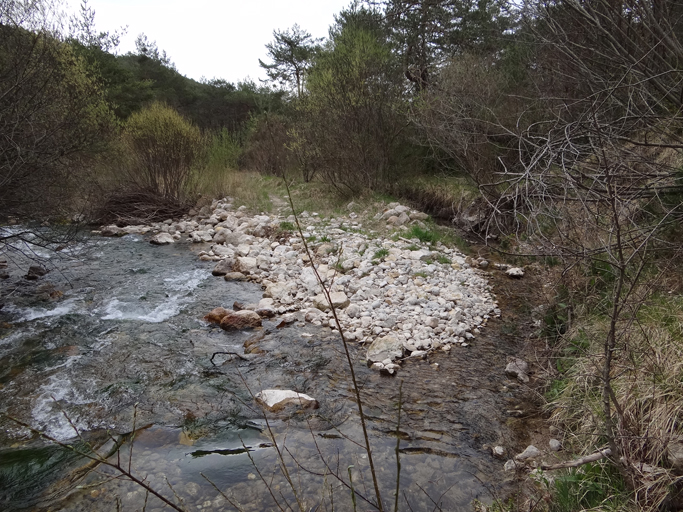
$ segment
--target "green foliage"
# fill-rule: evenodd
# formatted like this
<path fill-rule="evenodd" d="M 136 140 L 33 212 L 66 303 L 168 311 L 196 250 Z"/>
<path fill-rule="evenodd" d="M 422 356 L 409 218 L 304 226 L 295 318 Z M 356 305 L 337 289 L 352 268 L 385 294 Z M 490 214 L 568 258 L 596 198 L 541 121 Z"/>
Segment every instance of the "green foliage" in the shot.
<path fill-rule="evenodd" d="M 101 87 L 88 73 L 85 62 L 74 53 L 71 47 L 50 34 L 47 28 L 35 27 L 36 32 L 14 25 L 14 19 L 30 19 L 39 4 L 2 4 L 0 11 L 0 118 L 3 127 L 0 139 L 0 218 L 9 215 L 49 215 L 51 210 L 69 209 L 74 193 L 85 194 L 84 187 L 90 180 L 87 158 L 102 145 L 103 141 L 115 128 L 115 122 L 104 99 Z M 15 8 L 29 10 L 21 13 L 7 12 Z"/>
<path fill-rule="evenodd" d="M 228 131 L 226 127 L 221 130 L 213 134 L 208 145 L 206 157 L 206 167 L 210 170 L 222 170 L 229 169 L 236 170 L 243 150 L 240 141 L 239 136 L 233 132 Z"/>
<path fill-rule="evenodd" d="M 383 248 L 376 251 L 373 256 L 373 259 L 381 260 L 382 259 L 389 255 L 389 253 L 388 249 L 384 248 Z"/>
<path fill-rule="evenodd" d="M 598 509 L 608 511 L 622 511 L 628 501 L 624 484 L 617 470 L 609 463 L 591 463 L 572 470 L 565 474 L 556 478 L 551 488 L 553 498 L 549 508 L 550 512 L 577 512 L 590 509 Z"/>
<path fill-rule="evenodd" d="M 192 171 L 198 160 L 204 154 L 204 140 L 199 129 L 172 109 L 159 103 L 154 103 L 149 107 L 131 116 L 126 123 L 123 135 L 124 140 L 132 155 L 131 167 L 127 171 L 127 178 L 136 188 L 170 200 L 183 202 L 192 190 Z"/>
<path fill-rule="evenodd" d="M 423 228 L 417 225 L 412 225 L 406 236 L 408 238 L 415 238 L 419 239 L 423 243 L 427 243 L 432 244 L 442 239 L 441 235 L 437 231 L 428 229 L 429 228 Z"/>
<path fill-rule="evenodd" d="M 317 49 L 318 41 L 296 24 L 291 29 L 283 31 L 273 31 L 274 41 L 266 45 L 269 57 L 273 62 L 269 65 L 259 59 L 260 66 L 265 69 L 269 79 L 288 89 L 296 91 L 296 97 L 302 97 L 306 75 L 313 56 Z"/>
<path fill-rule="evenodd" d="M 313 148 L 308 155 L 310 163 L 324 179 L 342 193 L 354 194 L 364 190 L 381 188 L 397 163 L 395 158 L 402 141 L 399 135 L 405 127 L 405 118 L 401 113 L 402 94 L 400 69 L 394 59 L 378 12 L 364 8 L 350 8 L 336 17 L 336 23 L 330 30 L 330 39 L 318 53 L 308 75 L 308 95 L 297 104 L 298 117 L 306 121 L 293 127 L 301 144 L 306 144 Z"/>
<path fill-rule="evenodd" d="M 434 257 L 436 261 L 441 264 L 448 265 L 452 263 L 451 259 L 446 256 L 442 254 L 438 254 Z"/>
<path fill-rule="evenodd" d="M 295 223 L 284 221 L 280 223 L 280 227 L 282 230 L 289 231 L 295 231 L 296 229 Z"/>

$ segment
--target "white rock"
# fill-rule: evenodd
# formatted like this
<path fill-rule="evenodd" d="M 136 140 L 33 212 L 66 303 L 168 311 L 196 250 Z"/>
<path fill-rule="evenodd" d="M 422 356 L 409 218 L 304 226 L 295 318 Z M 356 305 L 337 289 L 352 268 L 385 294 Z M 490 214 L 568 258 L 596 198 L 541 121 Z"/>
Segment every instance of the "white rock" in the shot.
<path fill-rule="evenodd" d="M 257 402 L 269 409 L 272 412 L 276 412 L 282 409 L 288 405 L 297 405 L 303 408 L 314 409 L 318 409 L 318 401 L 308 395 L 289 390 L 284 390 L 268 389 L 260 392 L 255 395 Z"/>
<path fill-rule="evenodd" d="M 515 460 L 522 461 L 535 458 L 541 456 L 541 451 L 533 445 L 529 445 L 523 452 L 514 456 Z"/>
<path fill-rule="evenodd" d="M 561 450 L 562 446 L 560 441 L 556 439 L 550 439 L 549 442 L 549 446 L 551 450 L 557 452 Z"/>
<path fill-rule="evenodd" d="M 350 301 L 344 292 L 330 292 L 330 299 L 334 308 L 341 309 L 346 308 L 350 303 Z M 331 309 L 326 294 L 320 294 L 314 297 L 313 302 L 314 307 L 324 311 Z"/>
<path fill-rule="evenodd" d="M 175 242 L 173 236 L 167 233 L 158 233 L 151 238 L 150 243 L 156 245 L 165 245 L 170 244 Z"/>
<path fill-rule="evenodd" d="M 509 269 L 505 272 L 509 277 L 514 278 L 520 278 L 524 276 L 524 271 L 522 268 L 518 267 L 514 267 Z"/>
<path fill-rule="evenodd" d="M 380 362 L 386 359 L 394 360 L 403 356 L 403 344 L 396 338 L 392 336 L 385 336 L 374 340 L 367 351 L 367 360 L 373 362 Z"/>

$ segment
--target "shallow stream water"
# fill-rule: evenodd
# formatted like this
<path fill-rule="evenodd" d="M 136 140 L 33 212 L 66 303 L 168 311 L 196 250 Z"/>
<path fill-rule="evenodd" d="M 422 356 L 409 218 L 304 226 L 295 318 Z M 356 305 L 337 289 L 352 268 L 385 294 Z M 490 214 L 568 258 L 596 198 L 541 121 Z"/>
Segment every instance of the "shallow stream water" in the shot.
<path fill-rule="evenodd" d="M 266 321 L 260 330 L 227 334 L 201 320 L 213 307 L 258 302 L 263 293 L 258 284 L 226 281 L 210 275 L 213 264 L 199 261 L 190 245 L 151 246 L 142 236 L 130 235 L 120 239 L 93 238 L 52 260 L 50 273 L 37 281 L 24 280 L 20 269 L 10 264 L 11 277 L 0 284 L 0 510 L 163 510 L 163 503 L 103 464 L 83 477 L 88 460 L 41 438 L 7 417 L 12 416 L 59 441 L 87 451 L 87 443 L 105 454 L 118 436 L 138 429 L 131 445 L 130 436 L 111 460 L 127 467 L 130 454 L 133 473 L 186 510 L 276 510 L 300 499 L 307 510 L 352 510 L 351 491 L 334 476 L 335 472 L 349 484 L 349 465 L 355 490 L 372 501 L 374 496 L 356 405 L 341 342 L 335 331 L 298 322 L 279 329 L 279 320 Z M 512 489 L 500 461 L 492 459 L 488 445 L 514 446 L 517 442 L 504 414 L 515 398 L 502 371 L 509 348 L 492 324 L 466 348 L 432 354 L 427 360 L 407 360 L 395 378 L 368 369 L 362 348 L 351 347 L 368 423 L 377 475 L 385 503 L 394 501 L 397 437 L 401 464 L 399 501 L 401 510 L 471 511 L 474 498 L 488 502 Z M 321 407 L 314 411 L 285 411 L 265 417 L 252 395 L 269 388 L 293 389 L 316 397 Z M 372 506 L 358 497 L 358 510 L 372 510 Z M 243 354 L 247 339 L 254 352 Z M 399 401 L 401 405 L 400 425 L 397 430 Z M 290 482 L 283 476 L 284 462 Z"/>

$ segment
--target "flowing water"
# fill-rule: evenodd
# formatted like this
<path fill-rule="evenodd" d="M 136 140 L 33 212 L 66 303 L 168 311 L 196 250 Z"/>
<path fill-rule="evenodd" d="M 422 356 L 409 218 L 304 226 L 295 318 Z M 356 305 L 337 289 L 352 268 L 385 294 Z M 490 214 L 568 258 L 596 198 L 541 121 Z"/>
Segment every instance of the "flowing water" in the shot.
<path fill-rule="evenodd" d="M 207 324 L 201 317 L 216 306 L 258 302 L 262 293 L 258 284 L 226 281 L 211 276 L 212 263 L 200 262 L 189 245 L 151 246 L 143 237 L 130 235 L 120 239 L 93 238 L 52 262 L 50 273 L 36 282 L 23 279 L 19 270 L 10 264 L 11 277 L 0 285 L 0 437 L 0 509 L 13 510 L 162 510 L 163 503 L 135 484 L 117 477 L 117 472 L 102 465 L 90 472 L 80 471 L 89 461 L 40 437 L 8 418 L 14 417 L 62 443 L 87 451 L 90 445 L 105 454 L 122 434 L 138 429 L 110 459 L 130 468 L 151 486 L 189 510 L 276 510 L 273 496 L 282 503 L 303 499 L 308 510 L 352 510 L 351 492 L 334 477 L 335 473 L 348 483 L 350 470 L 356 491 L 371 500 L 374 495 L 358 416 L 341 341 L 334 331 L 298 322 L 280 329 L 276 320 L 266 321 L 259 331 L 228 333 Z M 491 501 L 493 494 L 510 491 L 509 476 L 502 472 L 502 463 L 492 458 L 486 445 L 516 445 L 504 413 L 515 399 L 502 372 L 509 347 L 496 333 L 494 324 L 469 347 L 431 355 L 428 360 L 408 360 L 394 378 L 367 369 L 363 349 L 351 348 L 368 423 L 378 479 L 385 502 L 392 502 L 396 481 L 396 445 L 400 440 L 400 510 L 472 510 L 471 500 Z M 321 407 L 314 411 L 288 410 L 266 417 L 252 398 L 256 392 L 270 388 L 293 389 L 316 397 Z M 358 510 L 372 510 L 372 506 L 358 498 Z M 280 467 L 284 461 L 291 483 L 286 480 Z M 248 340 L 253 352 L 245 355 L 243 345 Z M 397 429 L 399 400 L 402 404 L 400 425 Z"/>

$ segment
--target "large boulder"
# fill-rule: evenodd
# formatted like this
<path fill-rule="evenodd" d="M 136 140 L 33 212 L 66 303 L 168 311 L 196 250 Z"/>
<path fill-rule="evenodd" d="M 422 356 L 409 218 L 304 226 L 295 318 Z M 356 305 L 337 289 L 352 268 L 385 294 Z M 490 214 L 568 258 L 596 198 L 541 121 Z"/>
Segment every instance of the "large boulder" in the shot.
<path fill-rule="evenodd" d="M 318 401 L 308 395 L 290 390 L 280 390 L 270 389 L 259 392 L 255 396 L 257 402 L 272 412 L 278 412 L 290 405 L 297 406 L 306 409 L 317 409 L 319 406 Z"/>
<path fill-rule="evenodd" d="M 393 360 L 403 356 L 403 344 L 399 340 L 392 336 L 385 336 L 374 340 L 372 344 L 368 347 L 367 354 L 367 360 L 372 363 L 378 362 L 382 362 L 388 359 Z"/>
<path fill-rule="evenodd" d="M 249 329 L 259 327 L 261 327 L 262 323 L 261 317 L 256 312 L 249 310 L 236 311 L 226 310 L 226 315 L 220 320 L 220 327 L 227 331 Z"/>

